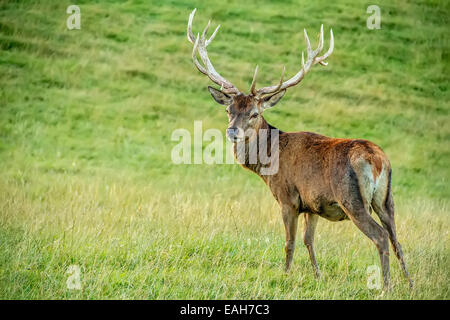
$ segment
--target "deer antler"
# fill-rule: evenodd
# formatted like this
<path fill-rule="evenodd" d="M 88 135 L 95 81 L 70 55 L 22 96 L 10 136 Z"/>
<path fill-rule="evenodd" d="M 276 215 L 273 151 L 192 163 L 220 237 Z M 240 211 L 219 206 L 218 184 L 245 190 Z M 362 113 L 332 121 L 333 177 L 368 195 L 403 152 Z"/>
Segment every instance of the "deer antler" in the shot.
<path fill-rule="evenodd" d="M 206 48 L 212 41 L 216 35 L 220 25 L 219 25 L 208 40 L 206 40 L 206 34 L 209 28 L 211 20 L 207 25 L 203 31 L 200 38 L 198 33 L 196 38 L 192 31 L 192 24 L 196 9 L 194 9 L 189 17 L 187 28 L 187 38 L 193 45 L 192 57 L 194 64 L 200 72 L 208 76 L 212 81 L 220 86 L 222 91 L 226 93 L 235 94 L 239 93 L 239 90 L 230 82 L 224 78 L 216 71 L 211 62 L 208 56 Z M 201 65 L 197 58 L 197 50 L 204 65 L 204 66 Z"/>
<path fill-rule="evenodd" d="M 328 51 L 322 56 L 318 56 L 323 48 L 323 25 L 321 25 L 321 28 L 319 40 L 319 44 L 316 50 L 312 50 L 311 46 L 306 30 L 304 30 L 304 34 L 307 45 L 307 60 L 305 64 L 303 51 L 302 53 L 302 67 L 299 72 L 287 81 L 283 82 L 284 74 L 285 69 L 283 69 L 281 79 L 279 84 L 274 86 L 264 87 L 257 90 L 255 89 L 256 79 L 258 68 L 257 66 L 256 68 L 251 88 L 251 93 L 255 96 L 259 97 L 266 94 L 271 94 L 288 88 L 296 85 L 302 81 L 307 72 L 311 70 L 312 66 L 318 63 L 325 66 L 328 64 L 324 61 L 332 54 L 334 47 L 334 39 L 332 29 L 330 29 L 330 46 Z"/>

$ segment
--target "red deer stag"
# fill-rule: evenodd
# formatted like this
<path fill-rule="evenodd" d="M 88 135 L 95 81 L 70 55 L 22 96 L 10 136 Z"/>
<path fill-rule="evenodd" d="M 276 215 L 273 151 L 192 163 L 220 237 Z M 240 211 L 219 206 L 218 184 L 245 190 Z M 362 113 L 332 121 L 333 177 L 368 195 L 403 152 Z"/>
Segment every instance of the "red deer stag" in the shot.
<path fill-rule="evenodd" d="M 391 182 L 391 168 L 389 160 L 381 148 L 369 141 L 326 137 L 317 133 L 305 132 L 283 132 L 268 124 L 262 115 L 263 111 L 274 106 L 283 96 L 287 88 L 298 85 L 315 64 L 328 65 L 325 61 L 333 52 L 334 42 L 332 30 L 330 30 L 330 48 L 324 55 L 320 56 L 323 46 L 323 24 L 321 28 L 318 48 L 313 51 L 305 29 L 304 34 L 307 46 L 307 55 L 306 62 L 302 52 L 302 68 L 291 78 L 284 82 L 284 69 L 280 81 L 277 85 L 255 89 L 258 67 L 255 71 L 249 94 L 245 95 L 215 70 L 208 56 L 207 47 L 214 38 L 220 26 L 218 26 L 210 38 L 206 37 L 210 22 L 200 35 L 195 36 L 192 31 L 192 24 L 196 8 L 189 16 L 187 28 L 187 38 L 193 45 L 192 58 L 194 64 L 200 72 L 206 75 L 222 89 L 208 88 L 212 96 L 219 104 L 227 106 L 229 125 L 225 135 L 234 143 L 234 150 L 236 156 L 236 142 L 244 140 L 247 130 L 258 131 L 262 129 L 279 130 L 279 169 L 274 175 L 262 175 L 258 169 L 262 166 L 242 163 L 243 167 L 253 171 L 261 177 L 270 189 L 280 206 L 286 234 L 285 251 L 286 256 L 285 269 L 289 270 L 293 258 L 299 213 L 304 213 L 304 239 L 316 277 L 321 275 L 316 259 L 313 245 L 315 229 L 319 216 L 332 221 L 340 221 L 349 219 L 373 242 L 378 250 L 381 262 L 384 288 L 389 289 L 390 285 L 389 256 L 389 238 L 405 276 L 412 285 L 404 260 L 401 246 L 397 239 L 394 218 L 394 206 Z M 382 227 L 370 216 L 372 208 L 381 220 Z M 196 58 L 199 53 L 203 66 Z M 246 143 L 252 144 L 252 140 L 245 139 Z"/>

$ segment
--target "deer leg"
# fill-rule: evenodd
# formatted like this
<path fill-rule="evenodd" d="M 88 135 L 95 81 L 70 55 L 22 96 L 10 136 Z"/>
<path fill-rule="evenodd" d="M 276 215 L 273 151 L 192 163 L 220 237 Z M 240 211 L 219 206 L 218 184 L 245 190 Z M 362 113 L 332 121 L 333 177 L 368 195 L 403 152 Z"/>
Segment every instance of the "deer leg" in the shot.
<path fill-rule="evenodd" d="M 410 288 L 413 288 L 413 282 L 411 279 L 405 263 L 403 255 L 402 248 L 396 237 L 395 223 L 393 219 L 389 219 L 384 220 L 384 221 L 380 219 L 384 227 L 388 232 L 390 240 L 394 250 L 396 256 L 399 261 L 405 277 L 408 279 Z"/>
<path fill-rule="evenodd" d="M 382 268 L 383 280 L 383 288 L 389 291 L 390 287 L 390 279 L 389 256 L 389 251 L 388 232 L 382 227 L 372 218 L 367 210 L 363 208 L 364 209 L 355 211 L 343 208 L 346 213 L 354 223 L 369 239 L 373 241 L 378 250 L 381 264 Z"/>
<path fill-rule="evenodd" d="M 382 269 L 383 281 L 383 290 L 390 290 L 389 243 L 388 232 L 373 219 L 370 214 L 370 204 L 372 201 L 372 196 L 369 191 L 372 187 L 367 182 L 363 168 L 355 165 L 354 167 L 349 167 L 344 176 L 336 176 L 334 183 L 334 191 L 339 204 L 345 213 L 352 221 L 375 245 L 378 250 Z"/>
<path fill-rule="evenodd" d="M 289 271 L 292 261 L 295 248 L 295 241 L 297 229 L 298 219 L 298 212 L 291 206 L 282 206 L 282 216 L 285 227 L 286 236 L 285 247 L 286 258 L 285 271 Z"/>
<path fill-rule="evenodd" d="M 387 209 L 383 210 L 382 207 L 377 205 L 373 202 L 373 207 L 379 218 L 383 226 L 387 231 L 395 254 L 400 263 L 404 276 L 408 279 L 410 288 L 414 287 L 413 286 L 413 282 L 411 279 L 405 263 L 401 246 L 397 239 L 393 207 L 391 211 L 391 209 Z"/>
<path fill-rule="evenodd" d="M 316 278 L 320 277 L 321 273 L 316 260 L 314 247 L 313 246 L 314 238 L 314 234 L 318 219 L 318 215 L 308 213 L 304 213 L 304 243 L 309 253 L 310 259 Z"/>

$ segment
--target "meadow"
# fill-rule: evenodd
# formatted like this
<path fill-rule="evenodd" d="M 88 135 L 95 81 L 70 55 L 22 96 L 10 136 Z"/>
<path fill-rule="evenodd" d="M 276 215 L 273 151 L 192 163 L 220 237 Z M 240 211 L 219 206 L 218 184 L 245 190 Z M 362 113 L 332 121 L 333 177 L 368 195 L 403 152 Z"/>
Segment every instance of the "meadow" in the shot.
<path fill-rule="evenodd" d="M 157 1 L 1 1 L 0 8 L 0 299 L 450 299 L 449 205 L 450 151 L 449 91 L 450 57 L 448 32 L 450 1 L 378 1 L 381 12 L 381 29 L 369 30 L 366 25 L 368 1 L 196 1 L 179 0 Z M 186 39 L 186 21 L 193 8 L 197 8 L 193 31 L 201 32 L 210 18 L 213 26 L 223 25 L 207 52 L 219 72 L 247 93 L 256 63 L 260 68 L 259 85 L 275 84 L 284 64 L 289 77 L 298 70 L 305 45 L 302 29 L 306 28 L 315 47 L 320 24 L 324 24 L 326 48 L 331 26 L 335 35 L 335 48 L 327 67 L 315 66 L 300 86 L 290 89 L 278 105 L 264 114 L 269 123 L 285 131 L 311 131 L 337 137 L 369 139 L 382 147 L 392 162 L 397 231 L 415 287 L 410 290 L 391 249 L 392 291 L 385 293 L 367 287 L 367 267 L 379 264 L 378 254 L 372 243 L 349 221 L 334 223 L 321 219 L 317 227 L 315 246 L 323 277 L 316 281 L 301 236 L 301 223 L 292 271 L 284 273 L 284 229 L 278 205 L 260 178 L 236 165 L 215 164 L 177 165 L 171 161 L 171 134 L 177 127 L 193 131 L 194 120 L 202 120 L 203 129 L 216 128 L 225 131 L 227 124 L 226 112 L 214 102 L 206 88 L 212 83 L 194 68 L 191 57 L 192 46 Z M 81 30 L 66 29 L 66 7 L 75 3 L 81 8 Z M 80 268 L 81 289 L 71 289 L 67 284 L 73 264 Z"/>

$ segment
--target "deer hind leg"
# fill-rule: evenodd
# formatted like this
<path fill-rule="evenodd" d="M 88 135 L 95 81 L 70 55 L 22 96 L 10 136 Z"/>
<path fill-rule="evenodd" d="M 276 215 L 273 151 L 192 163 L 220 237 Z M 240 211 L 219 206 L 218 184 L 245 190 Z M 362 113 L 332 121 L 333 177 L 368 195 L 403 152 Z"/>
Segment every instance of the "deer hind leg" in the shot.
<path fill-rule="evenodd" d="M 309 213 L 305 213 L 304 216 L 304 243 L 309 253 L 310 259 L 316 278 L 320 277 L 321 273 L 315 257 L 315 251 L 313 246 L 315 229 L 318 221 L 319 216 Z"/>
<path fill-rule="evenodd" d="M 399 261 L 405 277 L 408 279 L 410 288 L 414 287 L 413 286 L 413 282 L 411 279 L 404 260 L 402 248 L 400 244 L 397 239 L 396 233 L 396 229 L 394 217 L 394 204 L 391 190 L 390 179 L 390 174 L 389 179 L 387 185 L 387 193 L 384 188 L 384 190 L 377 190 L 374 195 L 372 202 L 372 206 L 374 210 L 378 216 L 383 226 L 387 231 L 394 251 L 396 256 Z"/>
<path fill-rule="evenodd" d="M 411 288 L 413 287 L 413 283 L 411 279 L 405 263 L 401 246 L 397 239 L 396 234 L 396 230 L 394 218 L 391 214 L 381 210 L 374 206 L 374 210 L 378 215 L 383 226 L 387 231 L 393 248 L 396 256 L 399 261 L 405 277 L 408 279 L 410 287 Z"/>
<path fill-rule="evenodd" d="M 293 258 L 295 247 L 295 241 L 297 229 L 298 221 L 298 211 L 291 206 L 287 205 L 281 207 L 282 216 L 285 227 L 286 236 L 285 247 L 286 258 L 285 271 L 289 271 Z"/>
<path fill-rule="evenodd" d="M 376 222 L 370 215 L 369 211 L 363 207 L 359 206 L 350 206 L 343 208 L 346 213 L 357 227 L 374 243 L 378 250 L 381 264 L 382 268 L 383 280 L 383 289 L 390 289 L 390 279 L 389 256 L 389 248 L 388 235 L 387 231 Z"/>
<path fill-rule="evenodd" d="M 384 289 L 390 289 L 389 250 L 388 232 L 373 219 L 370 215 L 370 203 L 372 199 L 371 195 L 366 191 L 371 189 L 364 185 L 365 180 L 360 181 L 354 170 L 350 167 L 345 180 L 335 181 L 336 185 L 335 191 L 337 199 L 341 207 L 347 215 L 353 222 L 375 245 L 379 253 L 382 269 Z M 359 178 L 364 179 L 364 175 L 360 173 Z"/>

